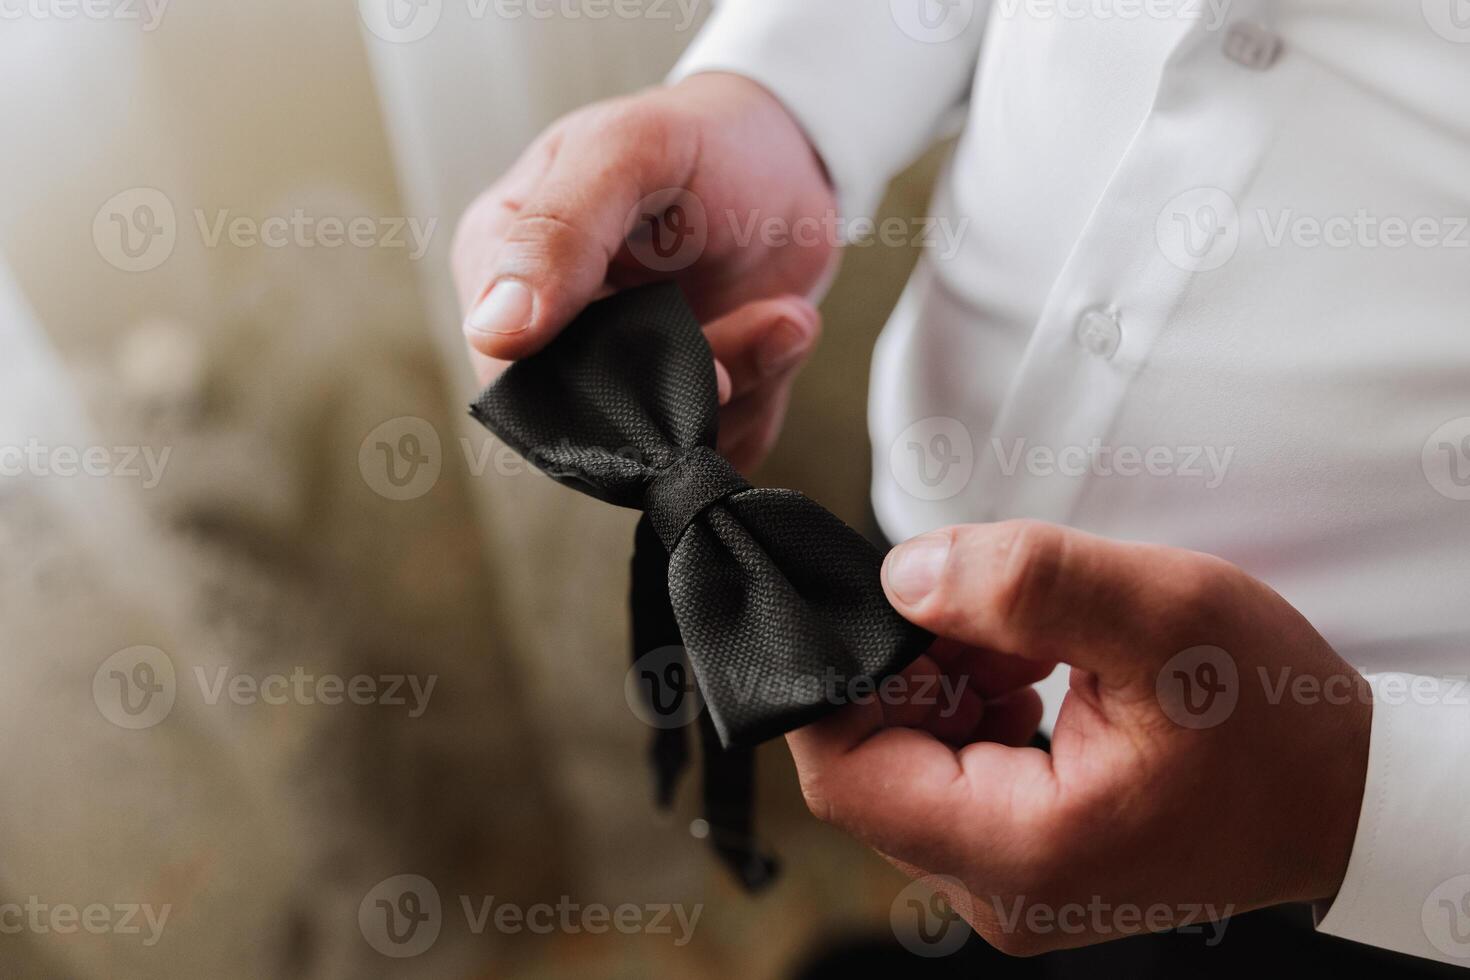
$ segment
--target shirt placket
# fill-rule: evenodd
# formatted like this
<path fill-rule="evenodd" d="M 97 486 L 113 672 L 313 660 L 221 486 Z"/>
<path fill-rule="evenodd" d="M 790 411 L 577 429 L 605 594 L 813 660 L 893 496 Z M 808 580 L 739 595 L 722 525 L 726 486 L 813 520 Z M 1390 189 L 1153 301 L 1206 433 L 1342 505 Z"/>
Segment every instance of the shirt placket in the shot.
<path fill-rule="evenodd" d="M 1099 450 L 1114 454 L 1114 421 L 1162 333 L 1186 301 L 1194 278 L 1211 274 L 1220 256 L 1238 247 L 1242 226 L 1239 203 L 1256 173 L 1272 133 L 1271 104 L 1259 87 L 1281 53 L 1281 39 L 1272 30 L 1268 3 L 1236 3 L 1225 23 L 1213 26 L 1204 20 L 1183 29 L 1163 69 L 1154 103 L 1116 169 L 1054 285 L 975 472 L 981 498 L 992 518 L 1029 517 L 1067 523 L 1089 481 L 1108 470 Z"/>

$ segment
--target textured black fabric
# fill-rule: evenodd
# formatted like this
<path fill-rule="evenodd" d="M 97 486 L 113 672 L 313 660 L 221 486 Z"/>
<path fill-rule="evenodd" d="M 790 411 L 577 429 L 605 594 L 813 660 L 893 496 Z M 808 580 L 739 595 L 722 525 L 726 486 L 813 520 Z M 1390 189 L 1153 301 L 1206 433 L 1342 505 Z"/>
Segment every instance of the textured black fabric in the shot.
<path fill-rule="evenodd" d="M 794 491 L 751 488 L 715 451 L 719 411 L 713 355 L 697 321 L 675 285 L 633 289 L 592 305 L 541 352 L 513 365 L 470 408 L 475 418 L 553 479 L 611 504 L 644 511 L 633 568 L 634 657 L 671 644 L 684 646 L 705 704 L 705 792 L 713 846 L 751 888 L 768 882 L 775 866 L 755 850 L 749 818 L 754 763 L 748 747 L 797 728 L 850 701 L 849 690 L 899 672 L 928 647 L 933 637 L 899 617 L 886 600 L 880 584 L 881 552 L 815 502 Z M 688 754 L 684 733 L 658 733 L 652 746 L 661 800 L 669 801 Z"/>
<path fill-rule="evenodd" d="M 679 672 L 674 684 L 683 691 L 684 672 L 690 670 L 682 645 L 682 635 L 675 619 L 667 588 L 668 551 L 646 518 L 638 523 L 631 567 L 630 601 L 632 634 L 631 655 L 635 668 L 647 653 L 664 649 Z M 689 756 L 687 732 L 683 725 L 655 727 L 649 753 L 655 779 L 656 799 L 661 809 L 671 809 L 677 790 L 677 783 L 687 764 Z M 671 704 L 656 703 L 652 686 L 640 682 L 636 688 L 649 718 L 682 718 L 685 706 L 681 700 Z"/>
<path fill-rule="evenodd" d="M 879 577 L 882 556 L 867 540 L 811 500 L 791 490 L 751 489 L 711 451 L 717 437 L 717 392 L 711 350 L 677 286 L 663 285 L 631 290 L 594 304 L 543 351 L 512 366 L 472 407 L 473 416 L 556 480 L 610 503 L 649 511 L 660 537 L 671 550 L 669 585 L 673 608 L 712 721 L 726 745 L 758 743 L 810 722 L 844 700 L 849 685 L 899 672 L 929 645 L 930 636 L 899 617 L 884 598 Z"/>
<path fill-rule="evenodd" d="M 760 849 L 754 830 L 754 749 L 746 746 L 724 748 L 707 716 L 701 715 L 699 729 L 704 770 L 704 809 L 712 850 L 749 892 L 760 891 L 774 880 L 777 870 L 775 858 Z M 631 573 L 632 657 L 636 666 L 651 651 L 666 651 L 658 666 L 690 670 L 668 592 L 668 551 L 647 516 L 638 523 Z M 671 810 L 680 778 L 689 762 L 688 727 L 654 727 L 649 754 L 655 780 L 656 799 L 661 809 Z M 683 718 L 686 707 L 681 700 L 656 704 L 651 685 L 637 685 L 649 718 Z M 673 687 L 682 688 L 679 676 L 668 679 Z"/>

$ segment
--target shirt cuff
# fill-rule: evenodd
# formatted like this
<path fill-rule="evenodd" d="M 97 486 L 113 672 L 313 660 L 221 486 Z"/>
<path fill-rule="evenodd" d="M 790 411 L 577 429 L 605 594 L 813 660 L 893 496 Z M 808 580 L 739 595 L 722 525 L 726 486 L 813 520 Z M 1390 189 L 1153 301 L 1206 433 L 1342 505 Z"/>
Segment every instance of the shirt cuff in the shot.
<path fill-rule="evenodd" d="M 1355 842 L 1341 890 L 1316 926 L 1323 933 L 1408 954 L 1470 967 L 1470 785 L 1470 688 L 1465 679 L 1448 679 L 1398 673 L 1369 675 L 1375 697 L 1367 777 Z"/>
<path fill-rule="evenodd" d="M 963 102 L 973 83 L 989 0 L 957 0 L 936 4 L 931 0 L 723 0 L 673 71 L 670 83 L 701 72 L 722 71 L 744 76 L 771 90 L 803 128 L 831 175 L 844 219 L 868 218 L 876 212 L 888 182 L 934 142 L 955 106 Z"/>

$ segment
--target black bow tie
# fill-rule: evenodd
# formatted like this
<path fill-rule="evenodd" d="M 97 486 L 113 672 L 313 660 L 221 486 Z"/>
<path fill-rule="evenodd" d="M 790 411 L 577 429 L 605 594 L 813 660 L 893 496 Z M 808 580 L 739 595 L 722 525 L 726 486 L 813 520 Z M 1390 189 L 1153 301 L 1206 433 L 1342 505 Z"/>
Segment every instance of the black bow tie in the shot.
<path fill-rule="evenodd" d="M 704 702 L 706 805 L 713 845 L 752 889 L 769 880 L 774 866 L 755 849 L 749 816 L 754 745 L 811 722 L 849 701 L 849 687 L 870 696 L 873 682 L 901 671 L 926 649 L 932 638 L 893 611 L 880 586 L 880 550 L 825 509 L 795 491 L 752 488 L 714 449 L 719 419 L 712 350 L 677 287 L 664 285 L 633 289 L 592 305 L 541 352 L 515 364 L 471 406 L 474 417 L 551 478 L 611 504 L 642 510 L 633 566 L 634 657 L 683 646 Z M 681 728 L 662 728 L 653 745 L 661 801 L 667 804 L 687 756 Z"/>

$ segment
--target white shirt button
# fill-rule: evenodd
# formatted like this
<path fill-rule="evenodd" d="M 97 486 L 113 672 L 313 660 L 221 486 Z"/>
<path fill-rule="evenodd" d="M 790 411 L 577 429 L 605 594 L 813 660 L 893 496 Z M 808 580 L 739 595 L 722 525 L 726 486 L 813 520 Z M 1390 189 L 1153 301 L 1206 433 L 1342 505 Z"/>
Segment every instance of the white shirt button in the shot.
<path fill-rule="evenodd" d="M 1252 70 L 1265 71 L 1273 65 L 1279 56 L 1283 45 L 1282 38 L 1256 22 L 1238 21 L 1231 25 L 1224 39 L 1224 53 L 1232 60 Z"/>
<path fill-rule="evenodd" d="M 1078 319 L 1075 335 L 1077 341 L 1082 347 L 1095 354 L 1106 359 L 1111 359 L 1116 353 L 1121 343 L 1122 337 L 1121 321 L 1117 312 L 1113 310 L 1100 308 L 1093 308 L 1084 312 Z"/>

